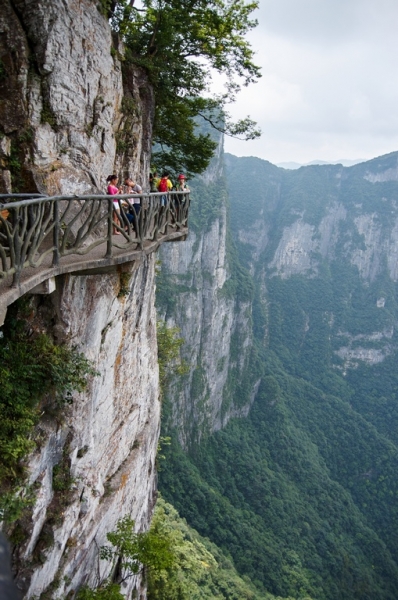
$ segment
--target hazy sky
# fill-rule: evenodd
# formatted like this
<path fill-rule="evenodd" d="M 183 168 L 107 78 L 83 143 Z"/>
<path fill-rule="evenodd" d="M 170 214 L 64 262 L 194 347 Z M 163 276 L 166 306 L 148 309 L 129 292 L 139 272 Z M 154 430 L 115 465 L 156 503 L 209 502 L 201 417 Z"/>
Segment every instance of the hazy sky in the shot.
<path fill-rule="evenodd" d="M 240 92 L 236 104 L 230 107 L 231 114 L 238 119 L 248 114 L 260 124 L 263 134 L 259 140 L 248 142 L 225 139 L 225 150 L 239 156 L 252 154 L 275 163 L 289 161 L 304 163 L 316 159 L 326 160 L 370 158 L 398 150 L 398 0 L 260 0 L 260 10 L 256 13 L 260 26 L 249 36 L 256 53 L 256 61 L 262 68 L 262 77 L 258 83 Z"/>

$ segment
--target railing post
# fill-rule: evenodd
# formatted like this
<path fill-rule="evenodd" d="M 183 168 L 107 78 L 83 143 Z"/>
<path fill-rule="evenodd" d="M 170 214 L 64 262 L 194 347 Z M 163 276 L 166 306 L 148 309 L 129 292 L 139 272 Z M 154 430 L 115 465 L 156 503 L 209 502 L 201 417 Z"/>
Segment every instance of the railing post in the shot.
<path fill-rule="evenodd" d="M 23 219 L 20 215 L 21 208 L 17 208 L 19 209 L 15 209 L 13 217 L 14 221 L 14 231 L 12 243 L 14 247 L 10 247 L 11 261 L 12 259 L 12 254 L 14 258 L 14 265 L 15 271 L 13 277 L 12 287 L 17 287 L 19 283 L 21 271 L 22 271 L 21 258 L 21 251 L 22 243 L 20 237 L 21 223 Z M 25 209 L 22 209 L 23 214 Z"/>
<path fill-rule="evenodd" d="M 59 258 L 60 254 L 59 247 L 59 230 L 60 226 L 59 219 L 59 207 L 58 200 L 54 201 L 53 209 L 54 213 L 53 214 L 54 221 L 53 240 L 54 247 L 53 254 L 53 265 L 54 267 L 59 265 Z"/>
<path fill-rule="evenodd" d="M 108 220 L 107 235 L 107 245 L 106 258 L 110 258 L 112 255 L 112 244 L 113 222 L 113 199 L 111 198 L 109 199 L 108 200 L 108 217 L 107 222 Z"/>

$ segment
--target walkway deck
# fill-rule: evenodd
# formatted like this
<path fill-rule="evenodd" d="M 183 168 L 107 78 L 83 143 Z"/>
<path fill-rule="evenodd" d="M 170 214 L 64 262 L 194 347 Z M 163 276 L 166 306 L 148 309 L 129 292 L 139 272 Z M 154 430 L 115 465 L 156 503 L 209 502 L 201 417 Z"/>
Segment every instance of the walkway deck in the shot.
<path fill-rule="evenodd" d="M 42 283 L 60 274 L 84 272 L 85 274 L 103 272 L 116 266 L 138 260 L 144 255 L 154 252 L 164 241 L 180 241 L 186 239 L 188 232 L 189 193 L 170 193 L 166 194 L 143 194 L 130 196 L 45 197 L 24 199 L 14 196 L 0 196 L 0 201 L 7 200 L 0 207 L 0 308 L 0 325 L 4 322 L 7 306 Z"/>

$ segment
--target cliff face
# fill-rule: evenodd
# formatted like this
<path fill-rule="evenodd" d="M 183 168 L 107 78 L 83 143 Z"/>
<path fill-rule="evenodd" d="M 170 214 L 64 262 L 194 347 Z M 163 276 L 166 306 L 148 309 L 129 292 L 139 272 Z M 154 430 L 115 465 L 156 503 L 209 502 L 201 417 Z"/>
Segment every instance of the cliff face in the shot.
<path fill-rule="evenodd" d="M 335 361 L 344 372 L 361 364 L 373 365 L 381 362 L 396 349 L 394 284 L 397 280 L 398 217 L 396 197 L 398 154 L 394 153 L 347 169 L 340 165 L 303 168 L 297 171 L 286 171 L 258 159 L 240 159 L 230 156 L 226 158 L 232 210 L 237 211 L 237 218 L 231 224 L 232 230 L 249 265 L 252 273 L 270 287 L 272 278 L 289 282 L 301 277 L 302 281 L 313 279 L 333 284 L 333 295 L 345 294 L 343 305 L 339 307 L 328 299 L 320 299 L 319 305 L 325 305 L 324 318 L 328 323 Z M 313 321 L 313 316 L 303 304 L 300 309 L 304 312 L 301 337 L 303 342 Z M 265 303 L 274 301 L 263 288 L 262 296 Z M 337 312 L 347 314 L 343 320 L 335 318 Z"/>
<path fill-rule="evenodd" d="M 223 177 L 223 162 L 222 143 L 220 142 L 219 151 L 206 173 L 193 186 L 191 212 L 192 222 L 199 224 L 190 233 L 188 240 L 183 244 L 163 246 L 160 254 L 162 275 L 167 281 L 164 291 L 160 282 L 158 298 L 158 312 L 171 325 L 177 325 L 184 340 L 182 355 L 190 369 L 189 374 L 174 385 L 170 391 L 171 403 L 171 422 L 176 428 L 181 443 L 186 447 L 206 433 L 221 429 L 232 416 L 246 416 L 259 382 L 248 378 L 246 390 L 239 390 L 239 384 L 247 371 L 251 353 L 251 302 L 234 297 L 229 288 L 233 280 L 231 247 L 228 240 L 227 223 L 227 200 Z M 208 223 L 209 212 L 213 217 Z"/>
<path fill-rule="evenodd" d="M 75 396 L 73 405 L 62 418 L 43 420 L 39 427 L 40 447 L 28 463 L 29 481 L 35 490 L 32 522 L 24 523 L 24 542 L 14 551 L 18 584 L 29 599 L 51 589 L 51 597 L 62 598 L 83 583 L 96 584 L 105 566 L 99 564 L 98 549 L 121 516 L 132 515 L 138 530 L 147 530 L 153 506 L 156 478 L 154 466 L 159 428 L 159 403 L 156 326 L 154 303 L 154 257 L 143 255 L 142 260 L 99 275 L 70 275 L 58 278 L 56 292 L 46 298 L 33 297 L 32 327 L 45 330 L 58 341 L 74 345 L 90 359 L 98 372 L 86 393 Z M 141 71 L 130 65 L 123 65 L 119 59 L 123 49 L 112 36 L 107 20 L 92 0 L 37 0 L 4 0 L 0 8 L 0 191 L 81 194 L 105 190 L 105 177 L 115 171 L 120 175 L 130 174 L 143 184 L 148 177 L 154 104 L 152 91 Z M 72 483 L 64 498 L 53 486 L 54 465 L 62 468 Z M 140 581 L 132 580 L 125 591 L 140 587 Z M 139 589 L 140 597 L 145 598 L 145 590 Z"/>
<path fill-rule="evenodd" d="M 279 318 L 274 313 L 274 324 L 270 319 L 270 302 L 275 307 L 282 301 L 291 302 L 290 315 L 297 330 L 297 352 L 314 343 L 312 336 L 317 335 L 318 313 L 328 332 L 323 342 L 331 362 L 344 374 L 360 365 L 377 365 L 392 355 L 397 347 L 393 285 L 397 280 L 398 218 L 396 200 L 397 153 L 349 168 L 340 165 L 304 168 L 291 173 L 259 159 L 223 156 L 221 145 L 219 154 L 201 180 L 194 184 L 192 217 L 195 227 L 184 245 L 163 247 L 161 254 L 162 270 L 169 284 L 163 290 L 161 277 L 158 301 L 160 314 L 170 323 L 179 327 L 184 341 L 182 356 L 191 368 L 190 374 L 171 387 L 171 420 L 182 444 L 186 447 L 198 440 L 204 432 L 212 432 L 224 426 L 232 416 L 246 416 L 258 388 L 260 372 L 252 363 L 253 334 L 268 347 Z M 240 294 L 250 282 L 242 279 L 230 294 L 236 262 L 247 267 L 252 276 L 256 290 L 256 316 L 253 330 L 253 298 L 241 299 Z M 295 298 L 295 281 L 323 281 L 318 291 L 314 282 L 311 299 L 319 297 L 315 313 L 301 296 Z M 221 192 L 222 199 L 215 209 L 212 193 L 220 192 L 225 159 L 227 188 Z M 282 295 L 275 297 L 269 291 L 280 286 Z M 232 251 L 235 243 L 238 250 L 237 255 Z"/>
<path fill-rule="evenodd" d="M 394 193 L 398 158 L 396 153 L 383 157 L 347 169 L 340 165 L 302 168 L 298 171 L 285 171 L 259 159 L 238 159 L 228 155 L 226 159 L 232 205 L 235 209 L 239 198 L 243 199 L 242 215 L 232 223 L 232 229 L 242 243 L 246 244 L 253 263 L 258 262 L 260 254 L 267 248 L 267 252 L 261 258 L 267 260 L 266 267 L 271 276 L 286 278 L 296 275 L 316 276 L 323 260 L 334 261 L 340 254 L 357 268 L 362 278 L 372 282 L 381 274 L 387 263 L 390 279 L 397 281 L 396 267 L 397 225 L 397 207 Z M 246 174 L 245 193 L 239 178 Z M 252 200 L 252 211 L 247 211 L 247 203 Z M 273 236 L 265 235 L 273 225 Z"/>
<path fill-rule="evenodd" d="M 156 332 L 156 317 L 154 307 L 154 257 L 150 256 L 131 273 L 85 276 L 64 276 L 58 291 L 39 303 L 32 319 L 32 328 L 51 322 L 56 341 L 74 345 L 88 357 L 98 371 L 87 392 L 76 395 L 72 406 L 61 421 L 48 418 L 38 426 L 45 443 L 30 459 L 30 484 L 35 486 L 37 500 L 34 507 L 28 541 L 19 548 L 17 581 L 29 597 L 38 596 L 54 582 L 58 585 L 52 596 L 61 598 L 84 582 L 98 585 L 98 572 L 103 573 L 106 565 L 99 565 L 98 548 L 106 542 L 106 533 L 115 529 L 118 519 L 128 513 L 136 522 L 137 531 L 147 528 L 154 502 L 156 478 L 155 469 L 160 407 L 159 401 Z M 71 489 L 59 494 L 53 490 L 53 467 L 62 464 L 66 475 L 72 478 Z M 129 583 L 130 590 L 137 582 Z M 48 543 L 49 531 L 52 541 Z"/>
<path fill-rule="evenodd" d="M 1 191 L 40 192 L 69 194 L 84 193 L 105 187 L 106 176 L 113 172 L 115 165 L 141 180 L 146 180 L 149 168 L 153 102 L 152 92 L 141 71 L 128 66 L 124 67 L 125 75 L 122 79 L 122 67 L 118 57 L 123 50 L 113 39 L 107 20 L 98 10 L 97 3 L 90 0 L 64 2 L 44 0 L 32 3 L 25 0 L 5 0 L 0 10 L 0 127 L 3 134 L 0 147 Z M 130 143 L 120 144 L 126 135 Z"/>

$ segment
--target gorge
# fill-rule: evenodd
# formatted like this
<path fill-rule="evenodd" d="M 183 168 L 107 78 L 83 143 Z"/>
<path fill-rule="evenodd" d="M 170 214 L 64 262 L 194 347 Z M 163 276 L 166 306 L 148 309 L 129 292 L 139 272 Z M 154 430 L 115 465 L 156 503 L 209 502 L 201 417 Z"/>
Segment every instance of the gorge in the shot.
<path fill-rule="evenodd" d="M 222 136 L 214 134 L 216 152 L 206 172 L 189 182 L 192 198 L 187 241 L 166 244 L 106 271 L 58 273 L 53 294 L 24 294 L 20 303 L 9 306 L 0 341 L 4 354 L 16 321 L 22 318 L 28 338 L 48 338 L 54 348 L 72 348 L 88 359 L 93 370 L 86 378 L 86 388 L 73 392 L 73 403 L 56 410 L 50 393 L 43 400 L 32 451 L 23 464 L 27 479 L 13 491 L 24 507 L 17 519 L 2 526 L 11 539 L 15 579 L 25 598 L 73 599 L 87 586 L 94 589 L 107 573 L 107 563 L 99 560 L 99 550 L 122 517 L 131 516 L 139 533 L 149 529 L 159 489 L 161 493 L 154 525 L 170 530 L 179 542 L 179 569 L 165 569 L 157 578 L 130 577 L 120 586 L 124 597 L 158 600 L 201 598 L 335 600 L 395 600 L 398 594 L 397 411 L 398 152 L 347 168 L 340 165 L 309 166 L 291 172 L 256 158 L 240 158 L 224 153 Z M 105 176 L 114 171 L 147 182 L 151 158 L 154 94 L 145 70 L 125 59 L 123 46 L 98 6 L 90 0 L 47 1 L 7 0 L 0 11 L 0 192 L 85 195 L 105 190 Z M 171 376 L 163 392 L 159 387 L 157 323 L 179 328 L 184 372 Z"/>
<path fill-rule="evenodd" d="M 182 350 L 194 369 L 185 383 L 172 388 L 164 428 L 174 440 L 160 475 L 160 488 L 165 496 L 196 529 L 231 555 L 240 574 L 252 578 L 262 598 L 268 592 L 286 598 L 395 598 L 397 589 L 396 486 L 397 449 L 396 394 L 396 294 L 397 152 L 348 168 L 336 165 L 306 167 L 290 172 L 259 159 L 225 155 L 225 171 L 210 184 L 210 194 L 224 184 L 228 198 L 226 278 L 220 280 L 217 269 L 208 269 L 199 243 L 193 261 L 185 267 L 176 257 L 183 247 L 162 249 L 171 302 L 165 302 L 161 291 L 158 301 L 170 322 L 180 326 L 186 342 Z M 228 353 L 220 343 L 209 366 L 206 360 L 208 339 L 218 317 L 219 306 L 232 291 L 237 324 L 241 305 L 246 307 L 246 319 L 235 347 L 233 327 Z M 227 354 L 221 365 L 239 376 L 233 386 L 223 385 L 222 403 L 215 418 L 208 409 L 217 380 L 224 381 L 223 369 L 214 366 Z M 212 296 L 215 312 L 193 310 L 198 270 L 202 267 L 206 302 Z M 204 181 L 196 192 L 204 205 L 202 215 L 217 209 L 222 222 L 224 204 L 208 206 Z M 190 444 L 180 435 L 184 428 L 191 429 Z M 235 371 L 240 359 L 248 361 L 240 375 Z M 241 411 L 247 418 L 227 420 Z M 203 240 L 210 235 L 204 227 Z M 201 344 L 195 344 L 199 331 Z M 195 206 L 191 215 L 195 225 Z M 196 418 L 195 406 L 202 415 Z M 246 378 L 243 390 L 238 386 Z"/>

